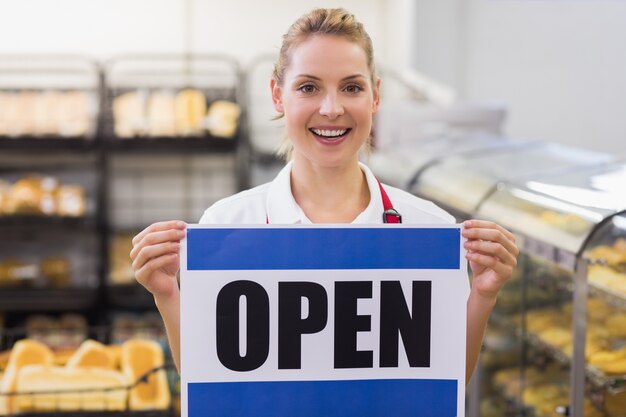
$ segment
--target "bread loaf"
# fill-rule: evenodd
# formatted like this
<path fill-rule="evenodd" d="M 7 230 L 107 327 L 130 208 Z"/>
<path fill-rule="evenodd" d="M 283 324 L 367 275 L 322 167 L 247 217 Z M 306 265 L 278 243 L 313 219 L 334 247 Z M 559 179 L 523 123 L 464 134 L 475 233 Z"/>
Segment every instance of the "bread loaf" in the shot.
<path fill-rule="evenodd" d="M 164 362 L 164 354 L 160 345 L 154 341 L 139 339 L 133 339 L 126 342 L 122 345 L 121 362 L 121 366 L 122 370 L 128 379 L 133 382 L 136 381 L 152 369 L 163 366 Z M 169 407 L 171 399 L 166 375 L 164 370 L 159 370 L 148 377 L 147 382 L 139 384 L 130 391 L 129 398 L 129 409 L 134 410 L 163 409 Z"/>
<path fill-rule="evenodd" d="M 16 384 L 17 392 L 35 393 L 27 395 L 18 395 L 15 399 L 14 412 L 37 411 L 102 410 L 126 410 L 127 388 L 128 382 L 124 375 L 118 371 L 90 367 L 84 368 L 73 368 L 38 365 L 31 365 L 23 368 L 19 373 Z"/>
<path fill-rule="evenodd" d="M 202 122 L 207 110 L 206 105 L 206 99 L 204 95 L 201 91 L 192 89 L 186 89 L 179 92 L 175 98 L 175 113 L 177 132 L 181 135 L 197 135 L 201 133 L 202 129 Z"/>
<path fill-rule="evenodd" d="M 20 370 L 24 367 L 30 365 L 41 365 L 48 366 L 52 364 L 54 360 L 54 354 L 47 346 L 39 342 L 28 339 L 17 341 L 14 346 L 9 357 L 8 363 L 0 385 L 0 392 L 6 393 L 15 392 L 17 389 L 17 380 Z M 0 414 L 11 414 L 14 410 L 15 398 L 6 396 L 0 396 Z"/>
<path fill-rule="evenodd" d="M 124 138 L 130 138 L 145 133 L 146 122 L 145 117 L 145 95 L 136 91 L 126 93 L 116 97 L 113 102 L 114 126 L 114 130 L 117 137 Z"/>
<path fill-rule="evenodd" d="M 158 137 L 162 136 L 167 137 L 176 135 L 175 109 L 174 100 L 174 96 L 172 93 L 165 91 L 154 92 L 148 100 L 147 113 L 149 129 L 148 134 L 151 136 Z"/>

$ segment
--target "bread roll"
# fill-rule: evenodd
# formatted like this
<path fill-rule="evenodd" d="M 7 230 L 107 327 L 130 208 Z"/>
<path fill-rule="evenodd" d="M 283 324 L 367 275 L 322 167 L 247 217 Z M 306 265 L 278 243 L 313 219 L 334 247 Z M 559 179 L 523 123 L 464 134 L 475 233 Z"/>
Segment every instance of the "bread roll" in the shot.
<path fill-rule="evenodd" d="M 127 391 L 128 382 L 124 375 L 118 371 L 95 368 L 73 368 L 39 365 L 29 365 L 20 370 L 16 385 L 18 392 L 41 392 L 41 394 L 19 395 L 15 398 L 15 412 L 32 411 L 111 410 L 115 411 L 126 410 Z"/>
<path fill-rule="evenodd" d="M 86 212 L 86 201 L 85 190 L 83 186 L 75 184 L 66 184 L 59 186 L 55 194 L 56 200 L 57 216 L 78 217 L 84 216 Z"/>
<path fill-rule="evenodd" d="M 62 94 L 61 103 L 58 112 L 58 133 L 62 136 L 71 137 L 86 136 L 89 132 L 92 123 L 91 118 L 92 109 L 90 105 L 89 94 L 84 91 L 70 91 Z"/>
<path fill-rule="evenodd" d="M 202 131 L 203 120 L 207 111 L 206 104 L 206 99 L 204 95 L 201 91 L 192 89 L 186 89 L 181 91 L 176 95 L 175 102 L 175 115 L 177 131 L 179 135 L 187 136 L 188 135 L 199 135 Z"/>
<path fill-rule="evenodd" d="M 163 351 L 160 345 L 154 341 L 139 339 L 132 339 L 122 344 L 121 363 L 122 370 L 132 384 L 152 369 L 163 366 L 164 362 L 164 356 Z M 149 375 L 146 383 L 142 383 L 133 388 L 130 392 L 129 397 L 129 409 L 134 410 L 165 409 L 170 406 L 170 393 L 165 371 L 161 370 Z"/>
<path fill-rule="evenodd" d="M 44 257 L 40 263 L 40 269 L 41 273 L 49 282 L 49 283 L 55 287 L 67 287 L 70 282 L 70 277 L 71 267 L 67 258 L 61 257 Z"/>
<path fill-rule="evenodd" d="M 174 96 L 171 92 L 163 91 L 159 92 L 154 92 L 150 97 L 148 101 L 147 111 L 148 123 L 149 127 L 148 134 L 155 137 L 164 136 L 176 136 L 175 101 Z"/>
<path fill-rule="evenodd" d="M 146 130 L 145 99 L 145 95 L 138 91 L 134 91 L 117 96 L 113 102 L 114 130 L 117 137 L 124 138 L 128 138 L 144 134 Z"/>
<path fill-rule="evenodd" d="M 12 186 L 8 196 L 5 208 L 6 214 L 28 214 L 51 215 L 55 213 L 56 209 L 56 202 L 54 195 L 58 187 L 58 181 L 52 177 L 31 176 L 20 179 Z"/>
<path fill-rule="evenodd" d="M 22 368 L 29 365 L 42 365 L 47 366 L 52 364 L 54 360 L 54 354 L 47 346 L 39 342 L 28 339 L 17 341 L 14 346 L 9 357 L 8 363 L 0 385 L 0 392 L 7 393 L 18 391 L 17 381 L 18 375 Z M 0 396 L 0 414 L 9 414 L 15 411 L 14 407 L 15 401 L 15 397 Z"/>
<path fill-rule="evenodd" d="M 219 100 L 212 103 L 207 114 L 207 128 L 213 135 L 223 137 L 230 138 L 234 136 L 236 132 L 241 110 L 240 106 L 232 102 L 223 100 Z"/>
<path fill-rule="evenodd" d="M 106 346 L 101 343 L 94 340 L 85 340 L 72 356 L 67 361 L 66 367 L 71 368 L 78 368 L 93 367 L 107 369 L 115 369 L 115 361 L 113 356 Z"/>
<path fill-rule="evenodd" d="M 0 92 L 0 137 L 4 136 L 8 136 L 10 131 L 9 128 L 10 128 L 8 116 L 10 107 L 12 106 L 12 97 L 11 93 Z"/>

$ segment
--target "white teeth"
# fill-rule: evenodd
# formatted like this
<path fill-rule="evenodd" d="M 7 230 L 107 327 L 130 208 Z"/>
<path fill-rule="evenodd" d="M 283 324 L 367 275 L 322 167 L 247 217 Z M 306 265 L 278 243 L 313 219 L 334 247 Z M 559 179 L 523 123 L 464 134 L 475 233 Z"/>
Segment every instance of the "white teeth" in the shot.
<path fill-rule="evenodd" d="M 336 137 L 344 135 L 347 131 L 349 129 L 335 130 L 328 130 L 316 129 L 312 129 L 313 132 L 318 135 L 326 137 Z"/>

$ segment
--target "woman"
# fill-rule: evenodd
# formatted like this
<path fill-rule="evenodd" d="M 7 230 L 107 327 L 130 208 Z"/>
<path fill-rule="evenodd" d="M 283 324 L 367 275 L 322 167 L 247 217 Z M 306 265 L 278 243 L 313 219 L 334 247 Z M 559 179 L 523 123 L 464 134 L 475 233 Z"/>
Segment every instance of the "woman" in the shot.
<path fill-rule="evenodd" d="M 291 160 L 272 182 L 240 193 L 220 201 L 208 208 L 199 223 L 208 224 L 380 223 L 397 221 L 394 210 L 402 214 L 402 223 L 419 224 L 437 224 L 454 223 L 453 217 L 432 204 L 393 187 L 381 185 L 366 166 L 359 163 L 359 151 L 368 145 L 374 114 L 378 111 L 380 82 L 375 73 L 372 43 L 362 25 L 343 9 L 316 9 L 298 19 L 283 37 L 283 43 L 270 84 L 275 109 L 286 122 L 287 141 L 283 145 L 282 152 Z M 469 379 L 477 361 L 487 321 L 500 289 L 509 278 L 516 265 L 517 250 L 514 235 L 492 222 L 471 220 L 464 223 L 462 234 L 466 240 L 467 256 L 474 277 L 467 305 L 467 338 L 466 379 Z M 137 280 L 151 292 L 165 323 L 171 348 L 176 364 L 180 364 L 180 296 L 176 276 L 179 269 L 179 242 L 185 235 L 185 222 L 170 221 L 152 224 L 134 238 L 131 256 Z"/>

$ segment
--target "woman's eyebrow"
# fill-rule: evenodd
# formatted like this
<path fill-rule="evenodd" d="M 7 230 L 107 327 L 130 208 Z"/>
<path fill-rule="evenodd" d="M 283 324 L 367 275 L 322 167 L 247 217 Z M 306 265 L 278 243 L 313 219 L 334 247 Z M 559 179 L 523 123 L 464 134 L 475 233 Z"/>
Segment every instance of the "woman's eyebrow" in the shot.
<path fill-rule="evenodd" d="M 322 79 L 318 77 L 313 75 L 307 74 L 300 74 L 295 76 L 295 78 L 308 78 L 313 79 L 319 81 Z M 355 74 L 343 78 L 341 81 L 344 81 L 359 78 L 366 78 L 364 75 L 360 74 Z"/>

